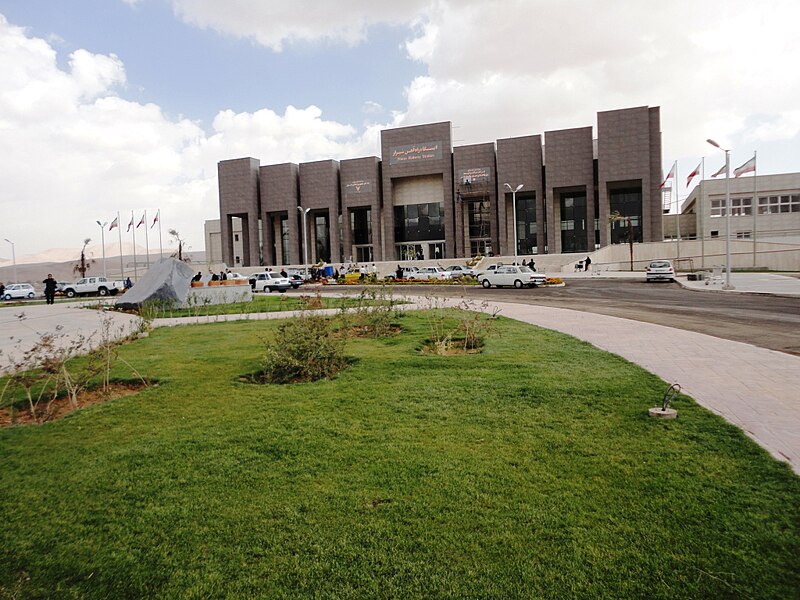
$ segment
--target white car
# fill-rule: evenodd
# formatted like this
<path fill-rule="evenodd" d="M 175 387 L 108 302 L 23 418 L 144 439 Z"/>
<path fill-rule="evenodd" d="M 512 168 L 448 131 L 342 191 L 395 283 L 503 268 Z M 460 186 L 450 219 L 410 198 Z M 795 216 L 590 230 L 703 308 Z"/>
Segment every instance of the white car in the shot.
<path fill-rule="evenodd" d="M 668 260 L 656 260 L 650 262 L 646 269 L 646 280 L 647 282 L 659 280 L 674 281 L 675 277 L 675 272 L 672 263 Z"/>
<path fill-rule="evenodd" d="M 417 272 L 412 273 L 407 276 L 409 279 L 424 280 L 450 280 L 453 276 L 452 272 L 447 271 L 441 267 L 435 266 L 437 267 L 425 267 L 419 268 Z"/>
<path fill-rule="evenodd" d="M 286 292 L 290 288 L 295 287 L 292 283 L 289 278 L 283 277 L 279 272 L 267 272 L 257 273 L 250 276 L 250 280 L 251 288 L 255 291 L 271 292 L 276 290 L 282 293 Z"/>
<path fill-rule="evenodd" d="M 21 284 L 13 284 L 6 286 L 2 298 L 5 300 L 10 300 L 16 298 L 35 298 L 35 293 L 34 288 L 29 284 L 25 283 Z"/>
<path fill-rule="evenodd" d="M 545 275 L 536 273 L 526 266 L 520 266 L 509 265 L 505 266 L 498 266 L 492 271 L 487 271 L 480 276 L 482 286 L 487 289 L 493 286 L 498 287 L 512 286 L 516 288 L 533 287 L 544 283 L 546 279 Z"/>
<path fill-rule="evenodd" d="M 475 277 L 476 273 L 475 269 L 466 266 L 458 265 L 453 265 L 446 268 L 447 271 L 451 273 L 451 277 L 455 278 L 464 276 L 468 276 Z"/>

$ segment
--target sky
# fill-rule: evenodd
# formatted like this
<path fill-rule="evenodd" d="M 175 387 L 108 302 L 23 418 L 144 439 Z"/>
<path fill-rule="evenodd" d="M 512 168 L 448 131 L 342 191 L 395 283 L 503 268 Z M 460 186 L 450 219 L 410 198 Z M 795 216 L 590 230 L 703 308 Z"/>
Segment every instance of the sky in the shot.
<path fill-rule="evenodd" d="M 800 171 L 800 3 L 796 0 L 673 0 L 403 0 L 292 0 L 0 0 L 0 238 L 12 240 L 18 258 L 60 248 L 80 248 L 87 237 L 98 243 L 102 235 L 96 221 L 109 222 L 120 212 L 124 236 L 132 212 L 137 223 L 146 211 L 149 224 L 160 209 L 163 235 L 175 228 L 193 251 L 204 249 L 203 221 L 218 217 L 217 162 L 251 155 L 266 164 L 379 155 L 380 129 L 451 120 L 455 146 L 574 127 L 595 126 L 597 111 L 645 105 L 660 107 L 665 175 L 678 160 L 677 194 L 687 196 L 686 177 L 704 157 L 707 177 L 724 163 L 724 154 L 706 143 L 707 137 L 730 149 L 732 169 L 758 153 L 758 174 Z M 0 258 L 10 259 L 11 244 L 1 241 Z M 105 228 L 106 244 L 112 247 L 118 236 Z M 142 226 L 136 241 L 142 247 Z"/>

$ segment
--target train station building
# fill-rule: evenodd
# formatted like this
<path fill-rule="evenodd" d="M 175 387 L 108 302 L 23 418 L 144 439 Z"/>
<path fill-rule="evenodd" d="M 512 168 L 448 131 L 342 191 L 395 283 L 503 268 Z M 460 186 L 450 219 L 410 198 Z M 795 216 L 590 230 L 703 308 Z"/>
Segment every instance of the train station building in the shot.
<path fill-rule="evenodd" d="M 590 251 L 627 240 L 628 224 L 608 218 L 615 212 L 630 219 L 635 242 L 663 240 L 661 199 L 662 161 L 659 107 L 641 107 L 598 112 L 596 125 L 453 147 L 450 121 L 391 129 L 381 131 L 381 155 L 348 159 L 264 165 L 252 157 L 224 160 L 218 163 L 221 260 L 230 265 L 253 266 L 352 261 L 369 262 L 514 254 L 515 242 L 518 255 Z"/>

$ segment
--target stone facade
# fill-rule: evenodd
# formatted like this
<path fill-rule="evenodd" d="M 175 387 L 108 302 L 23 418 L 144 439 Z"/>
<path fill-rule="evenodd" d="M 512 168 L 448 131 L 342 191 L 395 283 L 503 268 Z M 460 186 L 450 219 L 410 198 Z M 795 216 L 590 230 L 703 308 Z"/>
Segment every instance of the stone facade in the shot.
<path fill-rule="evenodd" d="M 610 197 L 620 198 L 620 189 L 637 191 L 636 211 L 644 242 L 662 239 L 660 183 L 662 179 L 660 117 L 659 108 L 639 107 L 598 113 L 596 141 L 591 127 L 560 130 L 453 148 L 450 121 L 381 131 L 381 156 L 262 166 L 252 157 L 219 162 L 220 215 L 223 259 L 233 265 L 232 218 L 242 218 L 242 265 L 271 264 L 299 264 L 303 259 L 303 214 L 307 211 L 308 262 L 324 258 L 336 263 L 360 256 L 362 260 L 392 261 L 404 258 L 410 250 L 431 259 L 468 257 L 479 247 L 496 254 L 511 255 L 524 240 L 515 241 L 511 188 L 523 185 L 517 195 L 519 224 L 526 227 L 528 245 L 533 253 L 561 253 L 563 240 L 588 252 L 610 243 Z M 411 228 L 424 221 L 435 226 L 409 234 Z M 573 196 L 586 203 L 573 212 Z M 525 212 L 520 212 L 519 199 L 525 199 Z M 561 233 L 573 227 L 576 234 Z M 395 240 L 397 230 L 405 239 Z M 562 215 L 562 205 L 571 213 Z"/>

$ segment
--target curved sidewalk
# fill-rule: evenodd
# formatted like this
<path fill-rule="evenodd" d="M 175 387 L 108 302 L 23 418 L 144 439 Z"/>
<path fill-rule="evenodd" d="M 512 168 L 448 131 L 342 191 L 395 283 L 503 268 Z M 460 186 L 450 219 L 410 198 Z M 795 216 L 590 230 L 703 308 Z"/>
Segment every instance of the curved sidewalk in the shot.
<path fill-rule="evenodd" d="M 684 393 L 743 430 L 777 459 L 787 462 L 796 473 L 800 474 L 800 357 L 765 349 L 751 345 L 678 329 L 603 315 L 549 307 L 498 302 L 491 302 L 488 309 L 500 308 L 500 315 L 568 334 L 622 357 L 657 375 L 669 383 L 679 383 Z"/>

